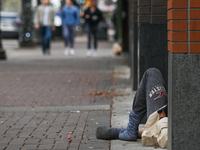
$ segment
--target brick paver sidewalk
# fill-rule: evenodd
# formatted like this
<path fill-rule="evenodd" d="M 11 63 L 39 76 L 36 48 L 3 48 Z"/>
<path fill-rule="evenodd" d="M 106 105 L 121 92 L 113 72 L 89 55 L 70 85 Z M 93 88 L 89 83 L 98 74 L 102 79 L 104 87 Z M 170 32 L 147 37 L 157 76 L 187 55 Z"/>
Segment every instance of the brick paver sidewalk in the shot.
<path fill-rule="evenodd" d="M 77 42 L 76 56 L 63 56 L 62 42 L 53 42 L 52 47 L 53 51 L 51 56 L 41 56 L 40 47 L 30 49 L 28 53 L 26 49 L 21 49 L 9 51 L 9 60 L 0 62 L 0 134 L 0 150 L 73 150 L 82 149 L 80 150 L 91 149 L 110 149 L 110 145 L 109 141 L 97 140 L 95 136 L 96 126 L 103 125 L 109 126 L 111 113 L 110 106 L 112 102 L 112 96 L 100 95 L 96 95 L 95 92 L 102 90 L 112 93 L 114 91 L 113 66 L 122 63 L 122 58 L 118 57 L 113 57 L 110 53 L 112 44 L 103 42 L 99 44 L 100 46 L 99 57 L 95 58 L 87 58 L 81 47 L 85 47 L 85 42 Z M 71 135 L 72 139 L 68 139 L 68 135 Z"/>

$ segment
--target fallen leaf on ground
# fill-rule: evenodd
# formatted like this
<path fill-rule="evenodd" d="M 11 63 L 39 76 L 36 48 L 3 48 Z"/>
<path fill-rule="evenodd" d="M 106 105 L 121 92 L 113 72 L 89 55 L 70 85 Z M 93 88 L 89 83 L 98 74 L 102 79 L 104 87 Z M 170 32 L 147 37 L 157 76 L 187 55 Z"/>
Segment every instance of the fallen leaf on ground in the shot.
<path fill-rule="evenodd" d="M 111 97 L 122 96 L 127 96 L 131 94 L 121 94 L 108 91 L 104 90 L 100 90 L 100 91 L 91 92 L 90 95 L 93 96 L 99 95 L 102 96 L 107 96 Z"/>

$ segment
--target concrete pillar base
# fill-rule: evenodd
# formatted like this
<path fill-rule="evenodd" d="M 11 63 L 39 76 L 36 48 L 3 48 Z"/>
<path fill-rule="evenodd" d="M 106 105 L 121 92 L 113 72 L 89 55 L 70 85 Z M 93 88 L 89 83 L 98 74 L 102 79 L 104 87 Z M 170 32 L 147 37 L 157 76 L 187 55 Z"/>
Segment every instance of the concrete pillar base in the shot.
<path fill-rule="evenodd" d="M 155 24 L 143 23 L 139 23 L 138 26 L 138 43 L 139 63 L 139 69 L 140 67 L 139 76 L 139 80 L 141 79 L 143 75 L 146 70 L 152 67 L 158 68 L 161 72 L 166 83 L 166 87 L 167 86 L 168 66 L 168 61 L 167 40 L 167 24 Z"/>
<path fill-rule="evenodd" d="M 168 150 L 180 150 L 199 149 L 200 145 L 199 141 L 200 133 L 199 127 L 200 121 L 199 117 L 200 111 L 199 107 L 200 105 L 200 89 L 199 91 L 200 83 L 200 54 L 173 54 L 169 51 L 169 74 L 168 97 L 168 102 L 169 106 L 168 115 L 169 122 L 168 123 L 169 127 L 168 128 Z"/>

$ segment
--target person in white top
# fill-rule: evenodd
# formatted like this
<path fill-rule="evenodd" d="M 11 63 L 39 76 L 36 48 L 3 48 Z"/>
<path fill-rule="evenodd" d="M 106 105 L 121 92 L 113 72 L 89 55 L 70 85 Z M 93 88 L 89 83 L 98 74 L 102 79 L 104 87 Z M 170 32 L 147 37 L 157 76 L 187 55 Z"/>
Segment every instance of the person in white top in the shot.
<path fill-rule="evenodd" d="M 42 43 L 42 48 L 44 56 L 46 54 L 50 55 L 50 42 L 52 33 L 52 29 L 54 32 L 55 28 L 54 23 L 55 12 L 53 8 L 49 3 L 49 0 L 43 0 L 43 4 L 37 7 L 35 14 L 35 28 L 40 30 L 40 32 Z"/>

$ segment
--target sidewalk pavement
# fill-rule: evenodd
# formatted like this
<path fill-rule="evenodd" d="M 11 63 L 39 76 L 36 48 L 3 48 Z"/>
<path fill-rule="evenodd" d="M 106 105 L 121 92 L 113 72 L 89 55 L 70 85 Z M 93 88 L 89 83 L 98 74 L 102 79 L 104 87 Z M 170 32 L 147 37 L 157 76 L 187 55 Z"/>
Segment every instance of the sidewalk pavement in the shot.
<path fill-rule="evenodd" d="M 44 60 L 48 59 L 68 59 L 85 58 L 86 54 L 86 50 L 87 40 L 85 36 L 78 36 L 80 37 L 76 37 L 75 42 L 75 48 L 74 48 L 76 53 L 75 54 L 73 57 L 67 57 L 63 54 L 64 50 L 64 42 L 60 40 L 56 40 L 51 42 L 51 55 L 46 57 L 43 56 L 42 51 L 40 46 L 31 47 L 25 48 L 20 48 L 18 43 L 17 40 L 12 40 L 6 39 L 2 40 L 4 49 L 6 49 L 7 55 L 9 60 L 15 60 L 19 58 L 22 60 L 27 59 L 35 59 L 35 58 Z M 99 56 L 102 57 L 113 57 L 113 54 L 111 50 L 112 48 L 112 42 L 100 41 L 98 45 L 99 45 L 98 52 L 99 50 Z"/>
<path fill-rule="evenodd" d="M 63 41 L 56 41 L 52 43 L 52 50 L 50 56 L 43 56 L 40 47 L 26 48 L 20 49 L 16 41 L 10 40 L 3 40 L 3 45 L 6 50 L 9 60 L 0 62 L 0 81 L 1 85 L 0 90 L 0 150 L 79 150 L 89 150 L 93 149 L 98 150 L 119 150 L 123 149 L 142 150 L 151 150 L 155 147 L 143 147 L 140 140 L 133 142 L 129 142 L 117 140 L 109 141 L 101 140 L 97 140 L 95 136 L 95 131 L 97 127 L 102 125 L 116 127 L 125 128 L 128 121 L 128 115 L 132 106 L 132 102 L 135 92 L 131 91 L 130 68 L 125 65 L 123 56 L 117 57 L 112 54 L 112 43 L 101 41 L 99 43 L 99 56 L 90 58 L 86 57 L 86 37 L 77 37 L 75 47 L 76 52 L 75 56 L 63 56 Z M 122 94 L 122 96 L 114 96 L 114 93 Z M 67 139 L 70 134 L 72 139 Z"/>

